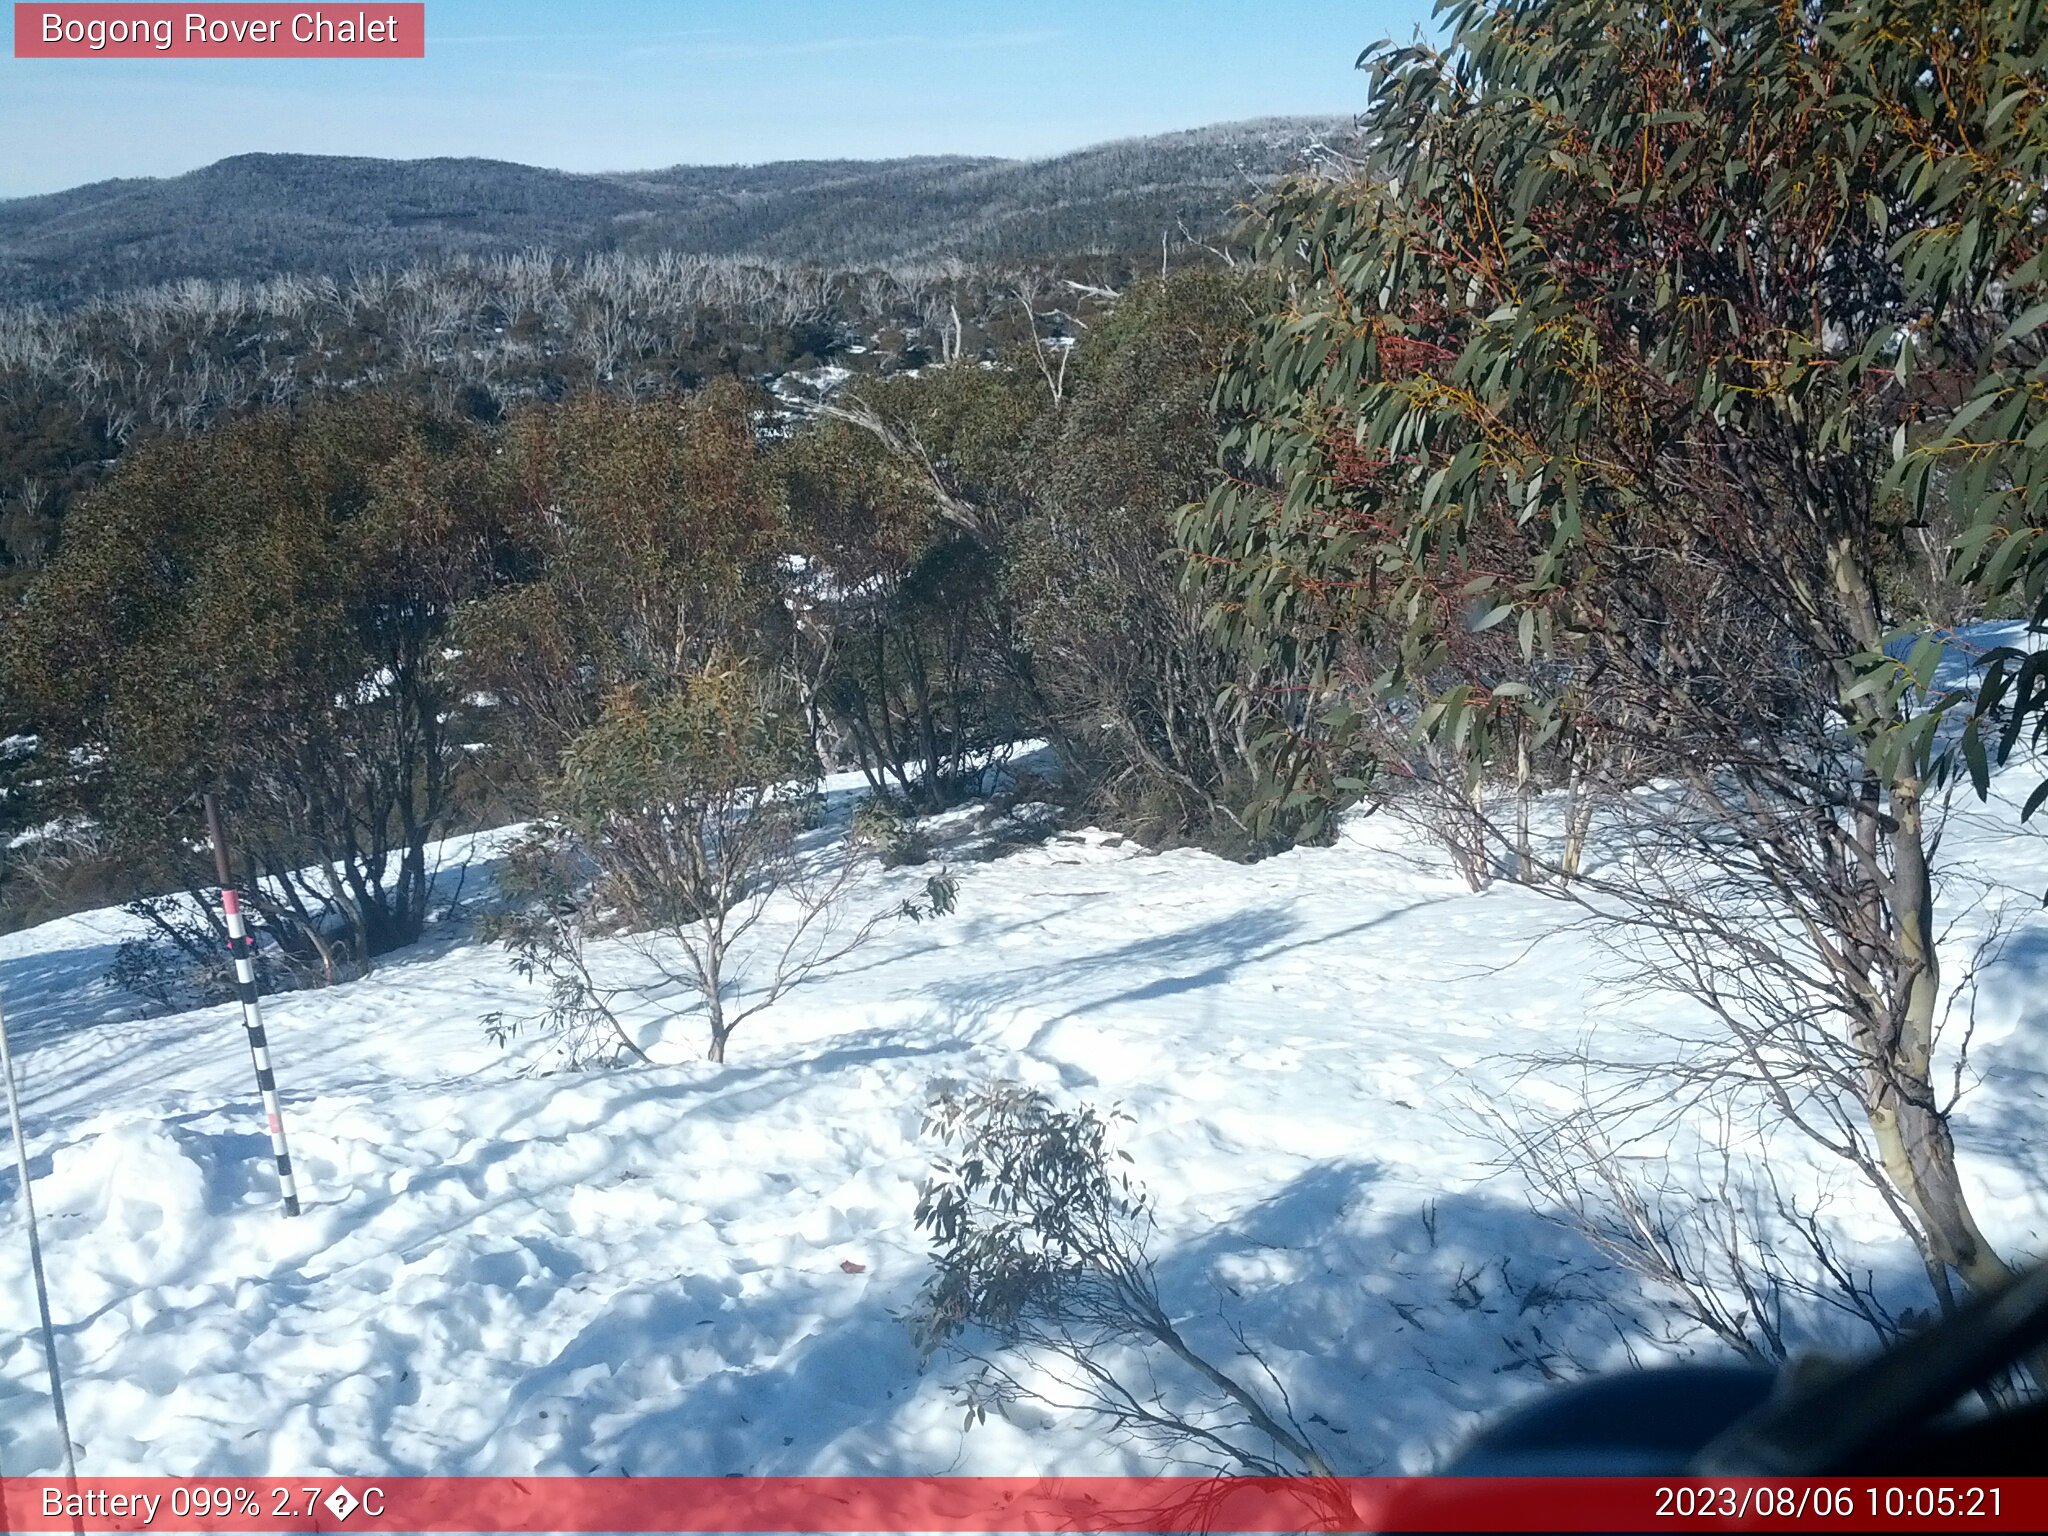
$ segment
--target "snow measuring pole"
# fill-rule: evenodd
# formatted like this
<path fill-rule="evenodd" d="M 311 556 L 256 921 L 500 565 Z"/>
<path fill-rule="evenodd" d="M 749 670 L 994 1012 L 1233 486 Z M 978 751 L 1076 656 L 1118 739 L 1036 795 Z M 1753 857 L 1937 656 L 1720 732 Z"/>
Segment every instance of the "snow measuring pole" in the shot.
<path fill-rule="evenodd" d="M 208 793 L 202 800 L 218 876 L 221 903 L 228 934 L 235 989 L 241 1008 L 278 1174 L 284 1214 L 295 1217 L 300 1210 L 259 1003 L 254 966 L 254 940 L 245 923 L 231 875 L 229 858 L 216 797 Z"/>
<path fill-rule="evenodd" d="M 31 1188 L 25 1134 L 3 1010 L 0 1010 L 0 1075 L 5 1077 L 5 1097 L 10 1119 L 19 1180 L 18 1193 L 26 1227 L 33 1282 L 36 1290 L 52 1403 L 69 1487 L 76 1489 L 75 1459 L 61 1384 L 61 1376 Z"/>

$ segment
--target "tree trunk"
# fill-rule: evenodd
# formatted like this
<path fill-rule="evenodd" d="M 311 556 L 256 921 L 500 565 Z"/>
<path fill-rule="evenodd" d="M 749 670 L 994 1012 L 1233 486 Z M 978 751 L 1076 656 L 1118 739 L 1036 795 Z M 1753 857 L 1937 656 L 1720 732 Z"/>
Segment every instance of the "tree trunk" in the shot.
<path fill-rule="evenodd" d="M 1531 812 L 1534 789 L 1528 725 L 1524 723 L 1516 731 L 1516 816 L 1515 841 L 1517 865 L 1517 880 L 1525 886 L 1535 883 L 1535 861 L 1533 853 L 1531 831 Z"/>
<path fill-rule="evenodd" d="M 724 1063 L 726 1044 L 731 1031 L 723 1006 L 723 974 L 724 945 L 714 919 L 712 935 L 707 942 L 707 951 L 698 965 L 699 985 L 706 1005 L 710 1034 L 707 1059 L 716 1064 Z"/>
<path fill-rule="evenodd" d="M 1891 1001 L 1898 1024 L 1895 1039 L 1871 1041 L 1874 1059 L 1868 1071 L 1869 1116 L 1887 1172 L 1921 1220 L 1939 1262 L 1957 1272 L 1971 1289 L 1978 1291 L 2007 1282 L 2013 1273 L 1984 1237 L 1971 1210 L 1956 1167 L 1953 1137 L 1932 1085 L 1932 1055 L 1941 975 L 1933 937 L 1933 901 L 1923 814 L 1923 786 L 1917 775 L 1904 775 L 1891 784 L 1889 807 L 1896 829 L 1893 833 L 1892 920 L 1899 969 L 1894 975 Z"/>
<path fill-rule="evenodd" d="M 1459 840 L 1457 854 L 1469 887 L 1475 893 L 1486 890 L 1491 884 L 1492 870 L 1487 848 L 1484 776 L 1474 770 L 1465 785 L 1459 786 L 1452 780 L 1456 819 L 1454 823 Z"/>
<path fill-rule="evenodd" d="M 1973 1291 L 2008 1282 L 2013 1272 L 1982 1235 L 1961 1184 L 1950 1128 L 1932 1086 L 1932 1059 L 1940 986 L 1928 838 L 1924 818 L 1924 784 L 1917 770 L 1907 765 L 1894 773 L 1888 787 L 1889 839 L 1893 863 L 1889 880 L 1891 965 L 1881 1001 L 1890 1017 L 1879 1016 L 1872 1039 L 1858 1041 L 1871 1058 L 1866 1069 L 1867 1114 L 1886 1173 L 1921 1222 L 1935 1262 L 1956 1272 Z M 1830 575 L 1852 635 L 1867 652 L 1880 650 L 1886 638 L 1865 545 L 1855 538 L 1838 538 L 1830 549 Z M 1878 728 L 1896 727 L 1899 718 L 1885 705 Z M 1865 697 L 1856 712 L 1871 711 L 1871 701 Z M 1845 666 L 1839 669 L 1846 684 L 1851 675 Z"/>
<path fill-rule="evenodd" d="M 1594 807 L 1591 776 L 1582 764 L 1574 760 L 1559 868 L 1561 880 L 1566 883 L 1576 880 L 1581 873 Z"/>

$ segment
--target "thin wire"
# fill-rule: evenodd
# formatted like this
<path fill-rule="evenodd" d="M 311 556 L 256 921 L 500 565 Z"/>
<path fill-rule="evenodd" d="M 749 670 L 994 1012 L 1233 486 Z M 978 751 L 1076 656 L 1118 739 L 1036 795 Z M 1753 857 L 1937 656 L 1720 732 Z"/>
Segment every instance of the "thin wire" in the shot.
<path fill-rule="evenodd" d="M 20 1200 L 27 1229 L 32 1270 L 40 1312 L 41 1328 L 53 1406 L 68 1481 L 75 1486 L 77 1475 L 72 1441 L 62 1390 L 60 1369 L 30 1181 L 30 1169 L 12 1059 L 7 1036 L 4 1008 L 0 1008 L 0 1075 L 4 1080 L 18 1171 Z"/>

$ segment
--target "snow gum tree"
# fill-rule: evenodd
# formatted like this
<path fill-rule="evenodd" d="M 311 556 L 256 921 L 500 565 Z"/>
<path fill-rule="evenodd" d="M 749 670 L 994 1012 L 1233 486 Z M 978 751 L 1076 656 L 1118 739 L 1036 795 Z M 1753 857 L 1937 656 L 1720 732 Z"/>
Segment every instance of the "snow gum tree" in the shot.
<path fill-rule="evenodd" d="M 1092 786 L 1090 810 L 1155 842 L 1198 836 L 1212 850 L 1242 856 L 1284 846 L 1300 827 L 1249 829 L 1241 812 L 1257 798 L 1249 740 L 1264 728 L 1264 717 L 1231 707 L 1231 686 L 1243 680 L 1259 688 L 1262 701 L 1288 698 L 1284 666 L 1245 679 L 1237 658 L 1208 631 L 1202 594 L 1177 581 L 1173 525 L 1180 508 L 1204 495 L 1220 435 L 1211 401 L 1216 372 L 1229 346 L 1257 312 L 1258 279 L 1239 272 L 1195 267 L 1130 292 L 1072 348 L 1059 410 L 1040 435 L 1034 498 L 1007 535 L 1006 574 L 1055 741 L 1074 780 Z"/>
<path fill-rule="evenodd" d="M 819 807 L 814 675 L 800 667 L 802 604 L 789 604 L 791 523 L 782 475 L 756 439 L 756 397 L 740 385 L 718 385 L 678 401 L 633 403 L 593 396 L 522 414 L 504 434 L 505 515 L 521 580 L 465 608 L 455 632 L 467 665 L 489 694 L 505 768 L 542 820 L 510 857 L 487 928 L 549 993 L 541 1019 L 568 1065 L 640 1055 L 631 1020 L 693 999 L 704 1011 L 713 1061 L 742 1023 L 862 941 L 901 907 L 861 920 L 845 904 L 860 862 L 854 843 L 807 836 Z"/>
<path fill-rule="evenodd" d="M 1464 0 L 1443 8 L 1450 44 L 1370 50 L 1372 168 L 1346 183 L 1292 184 L 1269 205 L 1262 259 L 1284 290 L 1219 387 L 1243 465 L 1182 528 L 1198 566 L 1223 584 L 1218 623 L 1247 650 L 1329 643 L 1432 742 L 1478 766 L 1521 742 L 1604 741 L 1634 775 L 1679 781 L 1685 846 L 1707 851 L 1712 877 L 1618 891 L 1632 918 L 1670 935 L 1730 1036 L 1719 1064 L 1861 1167 L 1919 1243 L 1935 1287 L 1995 1285 L 2009 1274 L 1966 1198 L 1934 1065 L 1942 996 L 1930 797 L 1954 754 L 1981 774 L 1984 744 L 1935 687 L 1936 629 L 2010 600 L 2048 567 L 2048 279 L 2048 16 L 2034 0 L 1870 0 L 1834 7 L 1714 0 L 1620 9 L 1591 0 Z M 1953 554 L 1959 608 L 1931 612 L 1906 574 L 1927 547 Z M 1329 749 L 1375 707 L 1352 685 L 1301 733 Z M 1734 920 L 1714 890 L 1732 869 L 1769 920 Z M 1511 650 L 1475 666 L 1473 636 L 1513 637 Z"/>
<path fill-rule="evenodd" d="M 935 883 L 931 910 L 905 903 L 857 917 L 847 899 L 863 860 L 850 840 L 806 839 L 819 807 L 817 765 L 805 716 L 784 679 L 756 664 L 720 654 L 695 676 L 671 680 L 660 689 L 623 689 L 608 700 L 598 721 L 571 740 L 548 798 L 551 817 L 514 850 L 493 930 L 525 974 L 548 983 L 551 998 L 544 1017 L 572 1067 L 610 1053 L 646 1057 L 629 1029 L 628 1010 L 663 1009 L 676 991 L 700 1004 L 708 1030 L 708 1058 L 722 1063 L 733 1032 L 810 976 L 848 954 L 891 918 L 935 915 L 942 894 Z M 636 974 L 625 956 L 594 954 L 591 941 L 615 937 L 647 970 Z"/>
<path fill-rule="evenodd" d="M 213 874 L 197 832 L 197 795 L 218 789 L 233 812 L 239 849 L 255 870 L 247 897 L 289 963 L 326 979 L 419 937 L 432 893 L 429 846 L 447 832 L 463 797 L 462 681 L 446 638 L 455 609 L 504 575 L 486 452 L 473 432 L 398 402 L 368 398 L 294 413 L 264 413 L 187 440 L 150 443 L 72 510 L 60 549 L 5 621 L 6 682 L 74 765 L 65 806 L 98 826 L 149 890 L 204 890 Z"/>
<path fill-rule="evenodd" d="M 716 652 L 759 653 L 773 644 L 776 557 L 786 546 L 781 495 L 758 455 L 749 393 L 739 385 L 722 384 L 681 400 L 635 404 L 595 395 L 523 413 L 508 429 L 502 443 L 508 537 L 522 579 L 464 608 L 456 635 L 469 667 L 496 701 L 505 763 L 535 784 L 552 777 L 568 742 L 596 722 L 609 695 L 620 688 L 653 687 L 695 676 Z"/>
<path fill-rule="evenodd" d="M 1285 816 L 1253 831 L 1240 813 L 1257 795 L 1248 743 L 1295 702 L 1286 658 L 1257 670 L 1242 712 L 1225 702 L 1240 661 L 1205 628 L 1203 598 L 1179 584 L 1173 520 L 1206 487 L 1219 442 L 1211 396 L 1221 356 L 1257 313 L 1262 278 L 1203 267 L 1132 285 L 1057 345 L 1038 334 L 990 368 L 954 363 L 855 386 L 814 408 L 819 420 L 780 448 L 793 528 L 808 562 L 798 595 L 797 660 L 819 720 L 882 792 L 929 812 L 974 789 L 980 767 L 1004 741 L 1039 735 L 1060 755 L 1066 785 L 1086 795 L 1089 815 L 1155 842 L 1193 840 L 1240 858 L 1275 850 L 1309 829 Z"/>
<path fill-rule="evenodd" d="M 1032 680 L 1002 588 L 1001 528 L 1017 498 L 1035 400 L 1017 377 L 992 370 L 955 368 L 864 385 L 844 410 L 792 436 L 777 455 L 802 568 L 792 579 L 793 673 L 802 680 L 823 753 L 857 763 L 875 790 L 922 812 L 938 811 L 975 790 L 986 764 L 1024 734 Z"/>

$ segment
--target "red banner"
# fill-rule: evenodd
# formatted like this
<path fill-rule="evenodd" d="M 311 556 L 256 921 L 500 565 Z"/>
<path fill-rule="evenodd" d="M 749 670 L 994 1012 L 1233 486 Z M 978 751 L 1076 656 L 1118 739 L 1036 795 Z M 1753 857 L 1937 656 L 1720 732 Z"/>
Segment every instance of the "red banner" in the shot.
<path fill-rule="evenodd" d="M 14 54 L 20 58 L 423 58 L 425 49 L 425 4 L 372 2 L 367 4 L 313 4 L 241 3 L 184 5 L 155 3 L 14 4 Z"/>
<path fill-rule="evenodd" d="M 613 1478 L 264 1477 L 212 1480 L 161 1478 L 0 1478 L 0 1531 L 689 1533 L 1018 1532 L 1601 1532 L 1678 1530 L 1895 1531 L 2048 1529 L 2048 1478 L 1877 1479 L 1501 1478 L 1384 1478 L 1336 1479 L 853 1477 Z"/>

